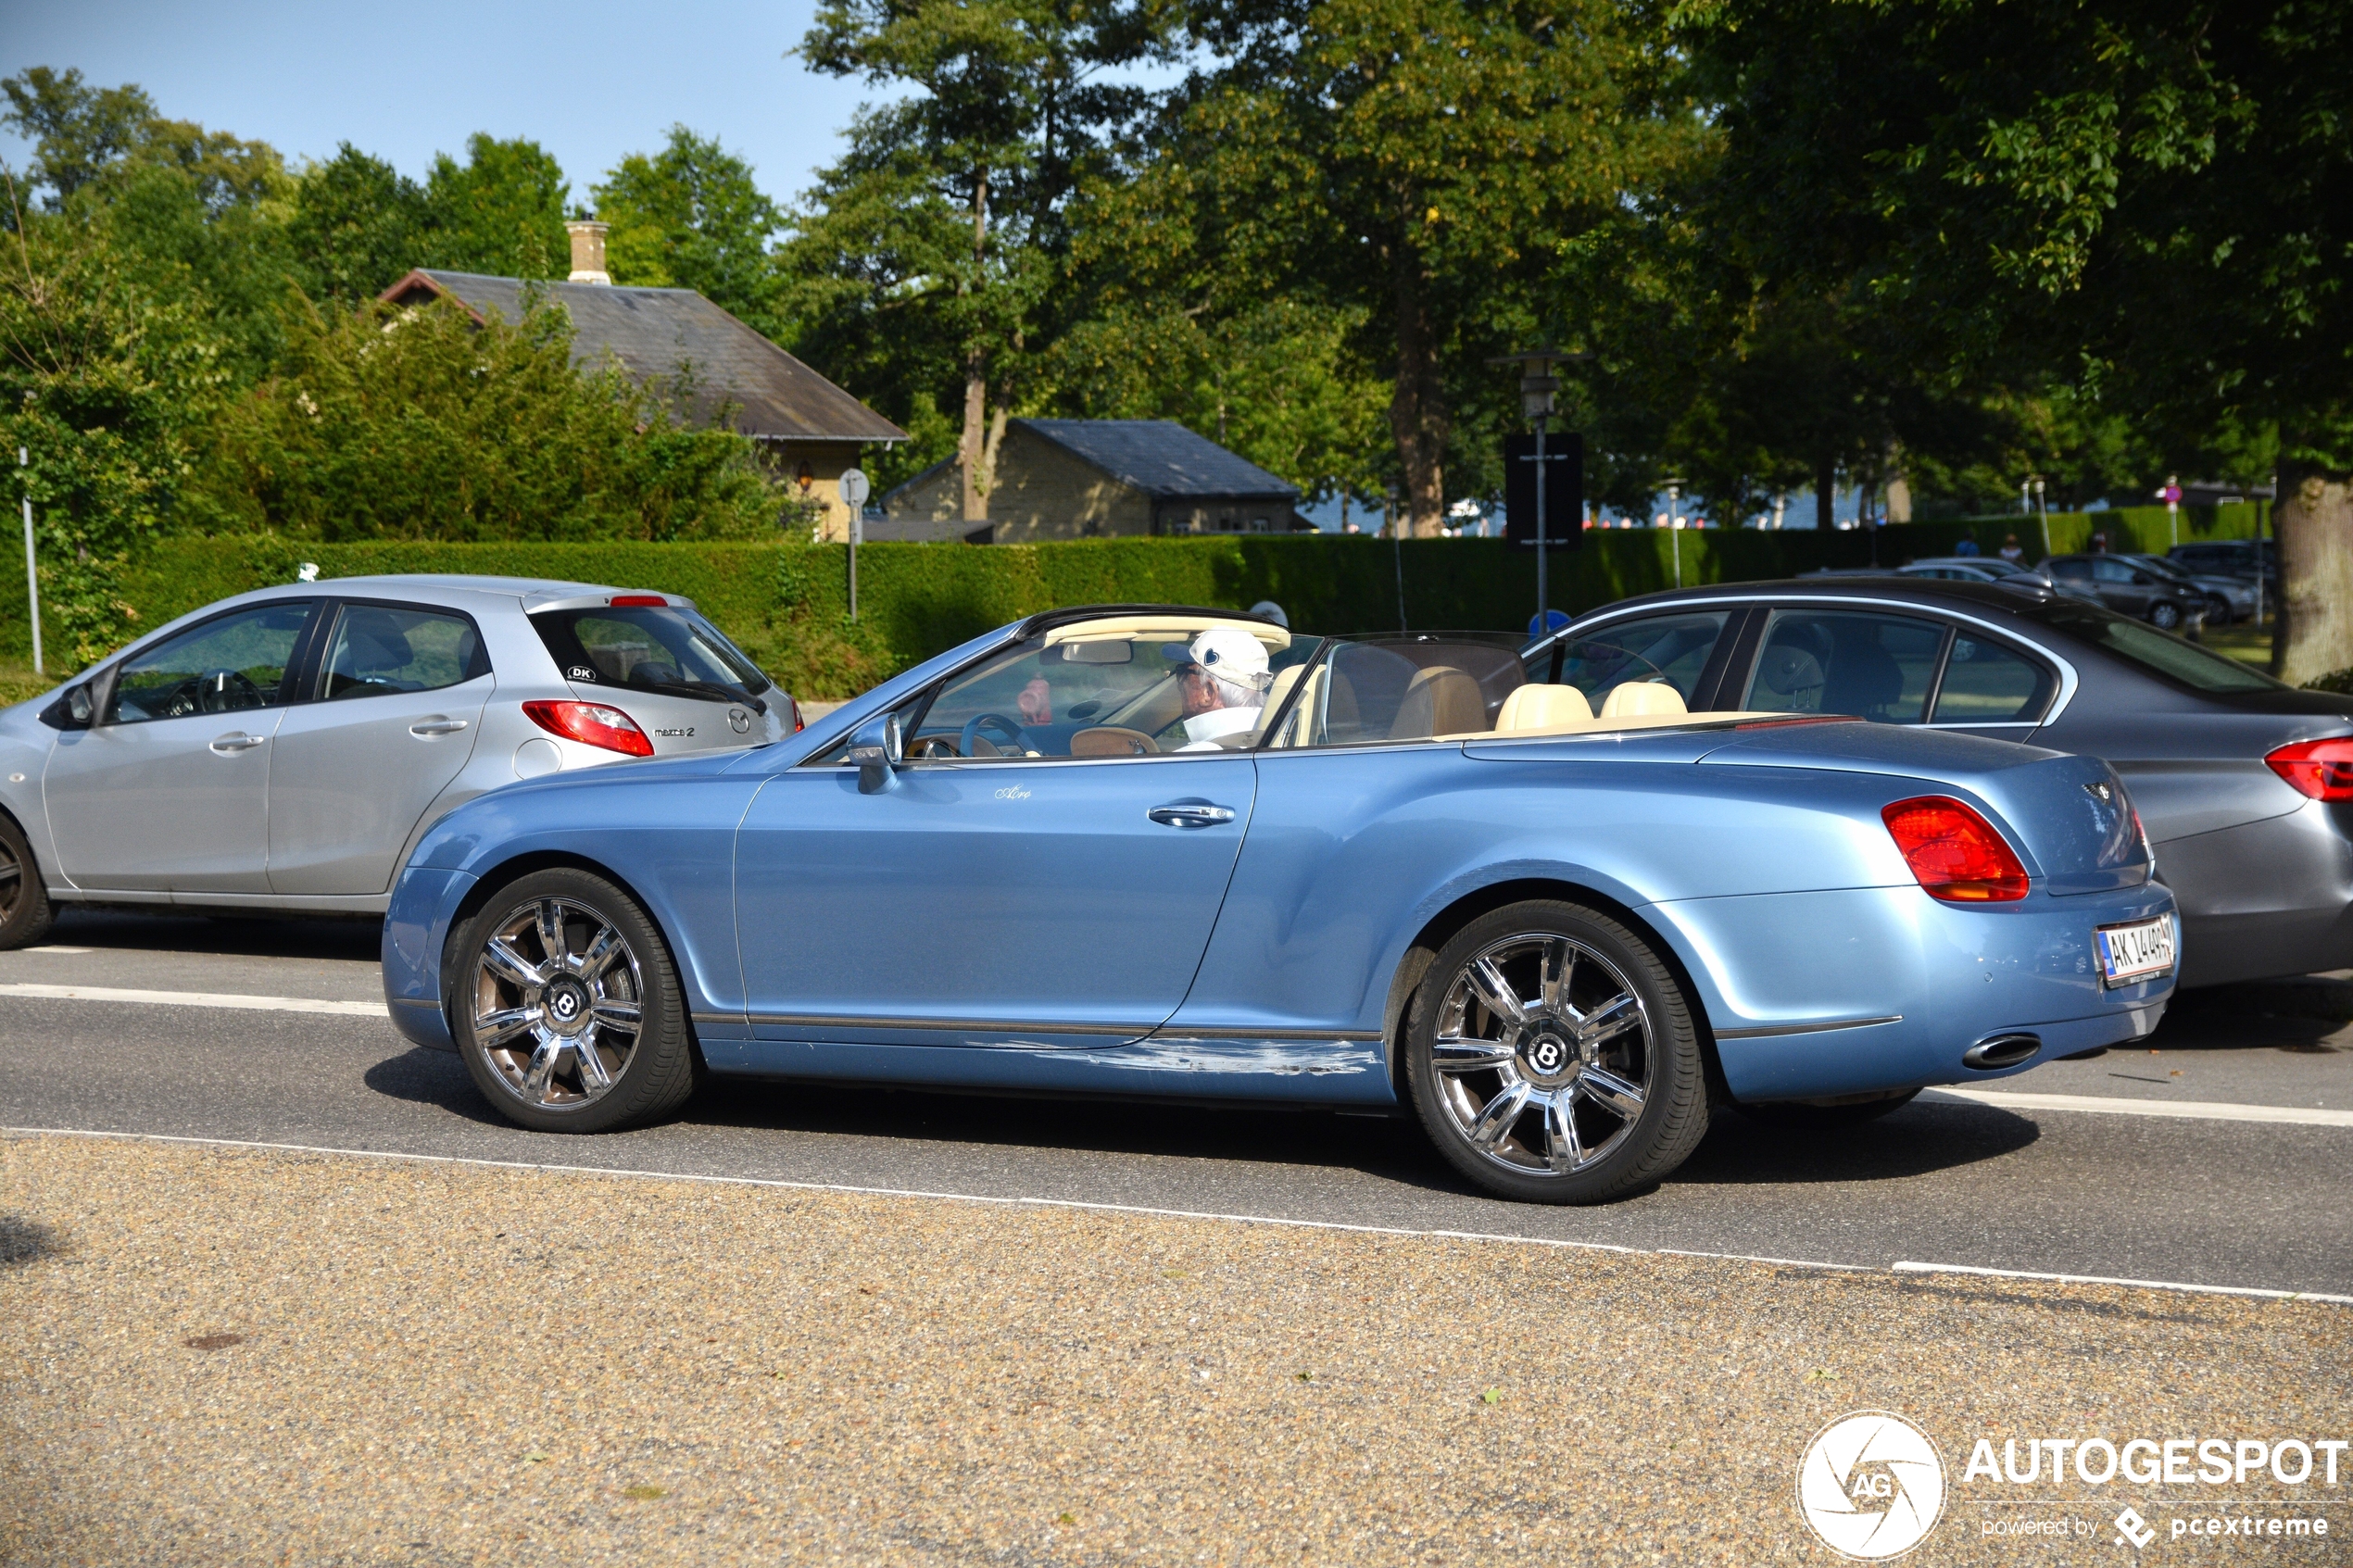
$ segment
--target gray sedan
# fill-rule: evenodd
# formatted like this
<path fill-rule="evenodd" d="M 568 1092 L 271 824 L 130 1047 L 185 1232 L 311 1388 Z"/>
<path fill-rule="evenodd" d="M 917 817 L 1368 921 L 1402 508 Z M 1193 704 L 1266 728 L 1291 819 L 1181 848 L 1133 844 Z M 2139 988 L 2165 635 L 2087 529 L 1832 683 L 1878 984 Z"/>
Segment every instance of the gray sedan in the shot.
<path fill-rule="evenodd" d="M 406 851 L 434 820 L 466 800 L 512 780 L 640 758 L 739 748 L 778 739 L 800 727 L 797 706 L 683 598 L 658 593 L 522 579 L 410 575 L 295 583 L 225 599 L 157 630 L 51 695 L 0 711 L 0 947 L 37 941 L 59 903 L 380 914 Z"/>
<path fill-rule="evenodd" d="M 2288 688 L 2254 670 L 2113 611 L 2052 591 L 1893 575 L 1724 584 L 1648 596 L 1604 607 L 1528 647 L 1529 679 L 1600 688 L 1629 658 L 1662 671 L 1692 709 L 1856 715 L 1879 722 L 1922 725 L 2106 759 L 2124 779 L 2155 852 L 2158 874 L 2177 895 L 2183 928 L 2182 985 L 2192 986 L 2334 969 L 2353 963 L 2353 697 Z M 1814 935 L 1823 944 L 1845 940 L 1827 928 Z"/>

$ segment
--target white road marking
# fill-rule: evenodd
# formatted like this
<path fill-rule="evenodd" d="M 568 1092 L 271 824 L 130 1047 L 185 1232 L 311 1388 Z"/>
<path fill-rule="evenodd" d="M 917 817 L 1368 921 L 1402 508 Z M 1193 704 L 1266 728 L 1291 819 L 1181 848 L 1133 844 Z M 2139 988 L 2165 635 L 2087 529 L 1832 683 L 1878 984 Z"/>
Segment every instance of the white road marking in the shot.
<path fill-rule="evenodd" d="M 2353 1304 L 2353 1296 L 2108 1277 L 1996 1269 L 1989 1267 L 1901 1261 L 1890 1265 L 1894 1272 L 1908 1273 L 1952 1273 L 2070 1284 L 2092 1284 L 2180 1291 L 2200 1292 L 2289 1300 Z"/>
<path fill-rule="evenodd" d="M 170 991 L 27 983 L 0 983 L 0 996 L 58 1000 L 82 1000 L 385 1018 L 389 1016 L 387 1005 L 379 1001 L 337 1000 L 258 995 Z"/>
<path fill-rule="evenodd" d="M 1662 1248 L 1506 1234 L 1385 1226 L 1270 1216 L 1175 1210 L 1131 1204 L 1020 1196 L 1011 1197 L 610 1167 L 579 1166 L 258 1141 L 97 1130 L 0 1125 L 0 1135 L 105 1138 L 517 1171 L 937 1200 L 1008 1207 L 1046 1208 L 1427 1239 L 1494 1242 L 1635 1256 L 1665 1256 L 1876 1274 L 1882 1271 L 1872 1265 Z M 1973 1273 L 2057 1283 L 2113 1285 L 2143 1288 L 2353 1305 L 2353 1296 L 1997 1270 L 1900 1261 L 1889 1267 L 1894 1272 Z"/>
<path fill-rule="evenodd" d="M 1963 1101 L 2018 1110 L 2055 1110 L 2165 1118 L 2218 1120 L 2246 1123 L 2353 1127 L 2353 1110 L 2164 1099 L 2096 1097 L 1994 1091 L 1946 1086 L 1924 1090 L 1920 1098 L 1931 1101 Z"/>
<path fill-rule="evenodd" d="M 82 947 L 57 945 L 47 945 L 24 948 L 19 950 L 29 953 L 69 955 L 88 955 L 95 949 Z"/>

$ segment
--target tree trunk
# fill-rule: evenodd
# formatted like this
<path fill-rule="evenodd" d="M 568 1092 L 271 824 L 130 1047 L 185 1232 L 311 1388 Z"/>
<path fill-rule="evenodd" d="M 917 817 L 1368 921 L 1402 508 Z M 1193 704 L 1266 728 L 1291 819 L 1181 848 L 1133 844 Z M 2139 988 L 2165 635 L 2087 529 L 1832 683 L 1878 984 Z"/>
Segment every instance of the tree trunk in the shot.
<path fill-rule="evenodd" d="M 1834 529 L 1834 494 L 1836 472 L 1834 461 L 1824 459 L 1817 464 L 1814 487 L 1816 497 L 1816 525 L 1818 530 L 1827 532 Z"/>
<path fill-rule="evenodd" d="M 958 447 L 963 521 L 975 522 L 988 521 L 988 460 L 994 454 L 985 448 L 988 378 L 988 362 L 985 349 L 976 340 L 967 347 L 963 426 Z M 988 169 L 976 170 L 972 203 L 973 232 L 973 287 L 978 288 L 985 274 L 988 220 Z"/>
<path fill-rule="evenodd" d="M 2281 575 L 2284 640 L 2278 675 L 2293 686 L 2353 667 L 2353 475 L 2283 458 L 2273 518 Z"/>
<path fill-rule="evenodd" d="M 1403 476 L 1403 516 L 1400 524 L 1409 537 L 1436 537 L 1443 531 L 1445 511 L 1443 458 L 1451 423 L 1439 377 L 1436 335 L 1428 305 L 1427 280 L 1411 247 L 1401 243 L 1394 253 L 1392 278 L 1400 352 L 1390 419 Z"/>

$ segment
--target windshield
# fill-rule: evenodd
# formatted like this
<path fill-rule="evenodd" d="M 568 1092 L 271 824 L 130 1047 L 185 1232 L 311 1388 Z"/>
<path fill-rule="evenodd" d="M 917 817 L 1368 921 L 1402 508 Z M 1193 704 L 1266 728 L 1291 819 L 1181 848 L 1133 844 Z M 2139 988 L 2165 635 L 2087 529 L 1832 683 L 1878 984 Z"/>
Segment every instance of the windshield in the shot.
<path fill-rule="evenodd" d="M 2021 610 L 2030 620 L 2094 645 L 2173 684 L 2206 693 L 2222 693 L 2284 690 L 2282 684 L 2246 665 L 2088 602 L 2063 598 L 2028 606 Z"/>
<path fill-rule="evenodd" d="M 1180 751 L 1240 749 L 1255 744 L 1269 715 L 1280 709 L 1300 673 L 1323 646 L 1322 640 L 1253 621 L 1155 612 L 1069 623 L 1023 640 L 944 684 L 914 717 L 905 744 L 908 757 L 926 760 L 1137 756 Z"/>
<path fill-rule="evenodd" d="M 757 696 L 774 684 L 754 664 L 698 613 L 672 607 L 610 606 L 585 609 L 543 611 L 529 618 L 567 681 L 747 704 L 766 711 Z"/>

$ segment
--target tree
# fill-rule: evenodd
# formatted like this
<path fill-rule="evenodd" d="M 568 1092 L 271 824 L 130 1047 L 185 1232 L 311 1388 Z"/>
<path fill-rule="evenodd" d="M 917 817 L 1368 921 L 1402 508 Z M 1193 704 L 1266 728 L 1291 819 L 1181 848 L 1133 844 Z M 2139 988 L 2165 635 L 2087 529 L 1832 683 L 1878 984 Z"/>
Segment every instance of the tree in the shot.
<path fill-rule="evenodd" d="M 1067 205 L 1081 181 L 1111 157 L 1110 137 L 1144 109 L 1142 90 L 1101 79 L 1103 72 L 1164 52 L 1168 24 L 1155 0 L 825 0 L 799 52 L 813 69 L 917 92 L 897 103 L 862 108 L 850 132 L 851 152 L 824 174 L 787 248 L 804 336 L 831 349 L 827 362 L 854 361 L 875 371 L 916 429 L 943 395 L 963 395 L 958 448 L 964 518 L 985 521 L 995 456 L 1007 415 L 1037 376 L 1036 361 L 1060 328 L 1050 299 L 1058 263 L 1067 247 Z"/>
<path fill-rule="evenodd" d="M 430 214 L 422 188 L 381 160 L 363 153 L 346 141 L 331 159 L 305 169 L 296 180 L 285 233 L 296 275 L 307 295 L 313 300 L 348 305 L 371 299 L 428 258 Z"/>
<path fill-rule="evenodd" d="M 421 309 L 290 307 L 286 349 L 276 375 L 223 410 L 190 502 L 208 527 L 320 539 L 679 539 L 772 535 L 783 498 L 758 467 L 750 442 L 724 427 L 689 428 L 673 414 L 674 388 L 639 384 L 616 365 L 582 374 L 572 365 L 572 325 L 560 306 L 532 309 L 522 323 L 475 322 L 461 307 L 443 299 Z"/>
<path fill-rule="evenodd" d="M 785 332 L 776 309 L 781 284 L 770 244 L 784 225 L 782 214 L 755 183 L 751 166 L 711 138 L 698 137 L 683 125 L 673 125 L 665 148 L 654 155 L 630 154 L 591 190 L 598 218 L 608 224 L 607 266 L 615 282 L 693 288 L 773 339 Z"/>
<path fill-rule="evenodd" d="M 36 67 L 0 83 L 10 107 L 0 118 L 34 144 L 35 157 L 27 175 L 31 187 L 49 186 L 48 209 L 57 210 L 97 174 L 141 142 L 156 117 L 151 99 L 134 84 L 96 91 L 86 86 L 78 69 L 58 73 L 46 67 Z"/>
<path fill-rule="evenodd" d="M 1512 385 L 1490 357 L 1583 330 L 1604 302 L 1583 294 L 1604 272 L 1579 264 L 1579 247 L 1618 222 L 1627 199 L 1705 144 L 1705 127 L 1677 104 L 1661 43 L 1642 13 L 1592 0 L 1554 6 L 1509 0 L 1229 0 L 1202 10 L 1197 38 L 1220 62 L 1188 84 L 1139 179 L 1131 244 L 1150 245 L 1163 230 L 1190 228 L 1210 265 L 1245 288 L 1348 310 L 1364 323 L 1361 353 L 1391 384 L 1389 425 L 1413 531 L 1433 534 L 1444 525 L 1449 457 L 1473 445 L 1486 469 Z M 1477 414 L 1478 442 L 1458 442 L 1456 425 L 1467 410 Z"/>
<path fill-rule="evenodd" d="M 430 236 L 431 266 L 525 279 L 561 279 L 569 274 L 569 238 L 564 227 L 568 185 L 556 160 L 535 143 L 522 137 L 502 142 L 479 132 L 469 138 L 467 162 L 461 166 L 447 153 L 437 154 L 425 183 L 424 203 Z"/>
<path fill-rule="evenodd" d="M 2018 386 L 2035 370 L 2104 414 L 2129 415 L 2184 469 L 2219 457 L 2258 458 L 2275 430 L 2281 489 L 2277 516 L 2287 605 L 2280 672 L 2299 683 L 2353 664 L 2353 206 L 2344 195 L 2353 160 L 2353 93 L 2340 64 L 2353 37 L 2353 12 L 2307 0 L 2163 0 L 2023 6 L 1985 0 L 1706 0 L 1686 6 L 1687 40 L 1723 113 L 1732 220 L 1782 287 L 1857 288 L 1912 332 L 1920 354 Z"/>
<path fill-rule="evenodd" d="M 203 427 L 222 395 L 221 346 L 192 308 L 154 298 L 108 243 L 105 227 L 21 210 L 11 180 L 8 192 L 11 232 L 0 239 L 0 445 L 25 448 L 32 458 L 26 476 L 37 526 L 43 600 L 55 646 L 78 664 L 101 657 L 132 631 L 136 615 L 115 587 L 119 572 L 137 548 L 174 524 Z"/>

